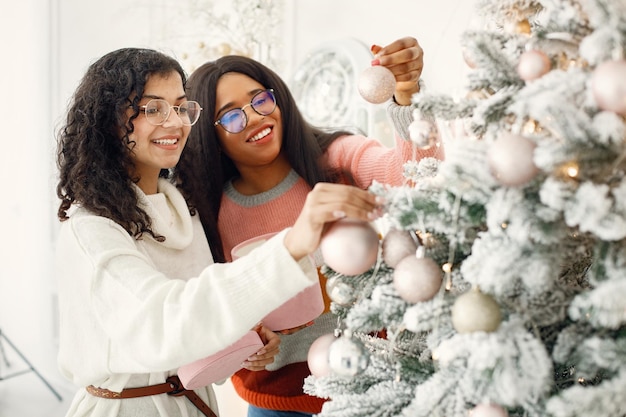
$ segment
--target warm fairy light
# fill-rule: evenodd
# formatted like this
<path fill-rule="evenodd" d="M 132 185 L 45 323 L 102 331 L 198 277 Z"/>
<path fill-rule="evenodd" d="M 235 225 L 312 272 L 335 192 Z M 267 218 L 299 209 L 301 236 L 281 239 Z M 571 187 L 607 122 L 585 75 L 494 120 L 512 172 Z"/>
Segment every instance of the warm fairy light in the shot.
<path fill-rule="evenodd" d="M 446 273 L 450 273 L 452 269 L 452 267 L 451 263 L 448 262 L 442 265 L 442 270 Z"/>
<path fill-rule="evenodd" d="M 507 222 L 503 222 L 501 225 L 501 226 L 502 229 L 506 229 L 508 227 L 508 223 Z"/>
<path fill-rule="evenodd" d="M 564 168 L 566 175 L 570 177 L 571 178 L 575 178 L 578 176 L 579 172 L 579 168 L 577 164 L 573 163 L 566 165 Z"/>
<path fill-rule="evenodd" d="M 582 384 L 586 382 L 584 378 L 583 377 L 579 377 L 577 381 L 578 381 L 578 383 Z"/>
<path fill-rule="evenodd" d="M 533 119 L 529 119 L 529 120 L 525 122 L 522 128 L 522 133 L 527 134 L 531 134 L 539 132 L 541 129 L 537 121 Z"/>

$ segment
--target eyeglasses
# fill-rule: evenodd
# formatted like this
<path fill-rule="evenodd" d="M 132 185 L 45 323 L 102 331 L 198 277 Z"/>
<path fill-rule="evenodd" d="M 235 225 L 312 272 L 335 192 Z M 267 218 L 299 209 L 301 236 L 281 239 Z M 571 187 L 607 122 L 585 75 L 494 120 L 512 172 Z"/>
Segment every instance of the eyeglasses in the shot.
<path fill-rule="evenodd" d="M 145 105 L 139 106 L 140 110 L 143 111 L 149 123 L 153 125 L 162 125 L 168 120 L 171 110 L 173 109 L 181 120 L 183 125 L 190 126 L 195 124 L 198 120 L 202 109 L 199 103 L 195 101 L 186 101 L 177 106 L 171 106 L 166 100 L 160 99 L 152 99 Z"/>
<path fill-rule="evenodd" d="M 254 95 L 251 100 L 250 103 L 240 108 L 231 109 L 222 115 L 214 124 L 214 126 L 221 125 L 223 129 L 230 133 L 240 133 L 247 127 L 248 119 L 244 109 L 249 106 L 259 115 L 266 116 L 272 113 L 276 107 L 276 101 L 273 89 L 267 89 Z"/>

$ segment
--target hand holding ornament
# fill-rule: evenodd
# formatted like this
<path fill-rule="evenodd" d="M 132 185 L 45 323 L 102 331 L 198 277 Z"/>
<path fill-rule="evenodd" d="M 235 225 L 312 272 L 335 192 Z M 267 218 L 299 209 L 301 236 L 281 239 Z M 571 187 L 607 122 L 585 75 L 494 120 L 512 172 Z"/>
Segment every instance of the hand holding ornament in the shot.
<path fill-rule="evenodd" d="M 367 222 L 378 218 L 377 199 L 375 195 L 365 190 L 352 186 L 327 183 L 317 183 L 313 189 L 307 196 L 304 207 L 292 228 L 285 235 L 284 244 L 294 259 L 298 260 L 315 251 L 319 246 L 322 234 L 327 223 L 331 223 L 346 217 Z"/>
<path fill-rule="evenodd" d="M 392 73 L 395 80 L 395 88 L 393 94 L 396 102 L 401 105 L 410 105 L 413 94 L 420 91 L 419 81 L 423 68 L 423 51 L 417 40 L 412 37 L 404 37 L 393 42 L 383 47 L 376 45 L 371 46 L 371 51 L 375 54 L 371 65 L 385 67 Z M 372 74 L 369 75 L 370 82 L 373 82 Z"/>

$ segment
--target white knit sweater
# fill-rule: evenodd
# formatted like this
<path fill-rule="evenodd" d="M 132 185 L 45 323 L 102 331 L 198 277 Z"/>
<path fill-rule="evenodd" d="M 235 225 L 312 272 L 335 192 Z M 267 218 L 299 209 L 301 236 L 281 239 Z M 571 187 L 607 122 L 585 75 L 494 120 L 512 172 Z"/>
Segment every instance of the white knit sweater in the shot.
<path fill-rule="evenodd" d="M 212 256 L 197 216 L 191 217 L 183 198 L 173 185 L 160 179 L 158 194 L 145 196 L 137 187 L 142 206 L 152 218 L 155 232 L 167 238 L 161 243 L 146 235 L 137 241 L 116 223 L 79 208 L 62 224 L 57 245 L 57 272 L 60 316 L 60 349 L 58 361 L 62 374 L 80 388 L 66 416 L 114 417 L 147 415 L 154 416 L 199 416 L 198 410 L 185 398 L 165 395 L 121 400 L 103 399 L 91 396 L 83 387 L 91 385 L 112 390 L 162 383 L 182 365 L 213 354 L 238 340 L 264 316 L 300 291 L 316 282 L 318 278 L 315 268 L 307 258 L 298 263 L 293 260 L 283 245 L 284 231 L 248 255 L 233 263 L 212 265 Z M 216 412 L 217 407 L 211 386 L 196 391 Z"/>

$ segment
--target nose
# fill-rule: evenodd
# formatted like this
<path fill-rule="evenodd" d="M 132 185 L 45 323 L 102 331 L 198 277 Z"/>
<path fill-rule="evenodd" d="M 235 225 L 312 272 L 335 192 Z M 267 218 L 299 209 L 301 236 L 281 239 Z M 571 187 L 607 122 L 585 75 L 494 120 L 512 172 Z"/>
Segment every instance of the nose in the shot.
<path fill-rule="evenodd" d="M 183 126 L 183 122 L 177 111 L 172 107 L 171 107 L 168 115 L 166 119 L 163 124 L 164 127 L 172 126 L 176 127 Z"/>

